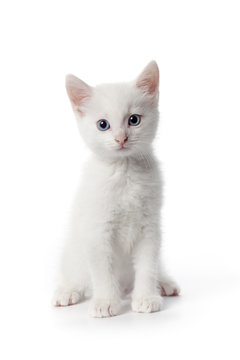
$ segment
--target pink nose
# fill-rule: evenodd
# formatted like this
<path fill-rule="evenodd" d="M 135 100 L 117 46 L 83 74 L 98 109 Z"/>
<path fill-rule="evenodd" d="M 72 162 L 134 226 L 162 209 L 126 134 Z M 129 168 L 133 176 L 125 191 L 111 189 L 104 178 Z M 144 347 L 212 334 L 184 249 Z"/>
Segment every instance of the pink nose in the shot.
<path fill-rule="evenodd" d="M 114 140 L 121 145 L 123 145 L 128 139 L 128 137 L 124 134 L 125 135 L 120 135 L 116 137 L 115 138 Z"/>

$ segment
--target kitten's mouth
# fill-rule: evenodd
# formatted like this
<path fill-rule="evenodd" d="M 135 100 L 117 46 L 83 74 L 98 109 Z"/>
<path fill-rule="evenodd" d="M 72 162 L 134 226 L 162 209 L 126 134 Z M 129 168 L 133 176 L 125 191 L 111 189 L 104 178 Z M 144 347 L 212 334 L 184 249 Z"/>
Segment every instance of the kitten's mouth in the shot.
<path fill-rule="evenodd" d="M 127 150 L 130 148 L 123 146 L 120 147 L 116 150 L 120 151 Z"/>

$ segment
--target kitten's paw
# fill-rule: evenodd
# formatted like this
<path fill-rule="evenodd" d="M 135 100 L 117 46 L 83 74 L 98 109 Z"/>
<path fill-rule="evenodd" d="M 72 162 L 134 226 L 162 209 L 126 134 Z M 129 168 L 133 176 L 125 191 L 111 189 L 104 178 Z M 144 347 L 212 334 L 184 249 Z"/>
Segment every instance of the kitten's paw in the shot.
<path fill-rule="evenodd" d="M 163 299 L 161 296 L 157 295 L 152 295 L 154 296 L 148 296 L 136 299 L 133 299 L 132 304 L 132 310 L 136 312 L 145 313 L 156 312 L 161 310 L 162 308 L 163 303 Z"/>
<path fill-rule="evenodd" d="M 169 279 L 165 279 L 160 281 L 159 285 L 160 283 L 161 295 L 164 296 L 178 296 L 180 293 L 180 289 L 179 287 L 173 280 Z"/>
<path fill-rule="evenodd" d="M 92 299 L 89 309 L 89 313 L 92 317 L 96 317 L 98 318 L 114 316 L 118 314 L 120 309 L 121 304 L 119 300 L 107 299 Z"/>
<path fill-rule="evenodd" d="M 60 306 L 66 306 L 75 304 L 79 302 L 82 297 L 82 294 L 79 292 L 75 290 L 58 289 L 55 293 L 52 300 L 52 305 L 55 306 L 59 307 Z"/>

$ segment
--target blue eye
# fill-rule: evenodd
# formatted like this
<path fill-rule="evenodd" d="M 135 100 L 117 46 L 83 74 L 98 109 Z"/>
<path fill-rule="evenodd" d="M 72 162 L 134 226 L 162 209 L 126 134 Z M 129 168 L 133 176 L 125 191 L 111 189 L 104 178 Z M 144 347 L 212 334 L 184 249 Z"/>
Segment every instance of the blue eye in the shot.
<path fill-rule="evenodd" d="M 105 131 L 109 129 L 110 127 L 110 125 L 108 121 L 104 119 L 100 120 L 97 122 L 97 128 L 101 131 Z"/>
<path fill-rule="evenodd" d="M 136 114 L 134 114 L 130 116 L 128 120 L 128 124 L 131 126 L 136 126 L 140 124 L 141 120 L 141 116 Z"/>

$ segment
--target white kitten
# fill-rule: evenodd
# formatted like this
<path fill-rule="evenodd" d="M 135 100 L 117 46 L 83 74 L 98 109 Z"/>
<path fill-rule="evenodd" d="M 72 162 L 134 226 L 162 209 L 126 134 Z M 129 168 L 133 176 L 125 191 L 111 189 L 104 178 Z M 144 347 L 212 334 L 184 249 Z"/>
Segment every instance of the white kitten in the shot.
<path fill-rule="evenodd" d="M 92 295 L 90 314 L 95 317 L 104 317 L 118 314 L 121 306 L 121 298 L 124 292 L 132 290 L 132 310 L 139 312 L 148 312 L 159 311 L 162 306 L 162 295 L 177 295 L 179 291 L 175 283 L 164 274 L 159 262 L 160 232 L 161 181 L 157 163 L 152 151 L 151 145 L 155 135 L 158 123 L 158 97 L 159 73 L 157 65 L 154 61 L 147 66 L 136 80 L 129 83 L 105 84 L 92 88 L 71 74 L 66 77 L 66 86 L 82 137 L 94 154 L 87 166 L 74 205 L 69 233 L 62 258 L 58 288 L 54 296 L 53 303 L 57 306 L 71 305 L 81 300 L 85 293 L 90 291 Z"/>

